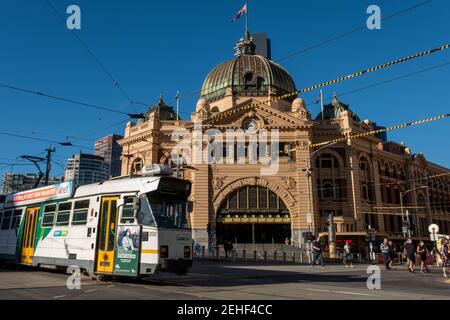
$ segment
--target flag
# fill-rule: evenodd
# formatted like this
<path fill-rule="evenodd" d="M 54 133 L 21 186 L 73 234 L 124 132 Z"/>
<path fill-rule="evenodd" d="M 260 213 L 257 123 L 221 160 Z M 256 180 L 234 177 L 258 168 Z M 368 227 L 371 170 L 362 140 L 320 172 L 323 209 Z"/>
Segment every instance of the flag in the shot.
<path fill-rule="evenodd" d="M 245 4 L 238 12 L 236 16 L 231 20 L 231 22 L 235 22 L 237 20 L 242 16 L 245 14 L 247 14 L 247 4 Z"/>

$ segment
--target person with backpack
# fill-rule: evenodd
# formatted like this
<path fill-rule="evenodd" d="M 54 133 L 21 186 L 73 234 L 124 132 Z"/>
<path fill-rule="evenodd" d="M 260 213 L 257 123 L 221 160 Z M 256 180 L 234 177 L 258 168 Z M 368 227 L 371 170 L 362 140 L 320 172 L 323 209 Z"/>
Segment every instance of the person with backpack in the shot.
<path fill-rule="evenodd" d="M 386 270 L 391 270 L 391 266 L 390 268 L 391 262 L 391 258 L 390 251 L 389 240 L 386 238 L 380 246 L 380 250 L 383 256 L 384 260 L 385 271 Z"/>

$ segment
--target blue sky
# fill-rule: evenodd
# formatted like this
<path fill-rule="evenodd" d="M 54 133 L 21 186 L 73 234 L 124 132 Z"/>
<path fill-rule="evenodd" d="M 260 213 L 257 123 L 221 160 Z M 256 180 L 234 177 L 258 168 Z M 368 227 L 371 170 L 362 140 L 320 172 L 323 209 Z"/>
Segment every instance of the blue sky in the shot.
<path fill-rule="evenodd" d="M 133 100 L 154 104 L 162 91 L 169 104 L 175 105 L 173 97 L 180 89 L 182 118 L 194 110 L 203 79 L 214 66 L 232 57 L 234 44 L 244 33 L 244 18 L 233 24 L 229 21 L 243 5 L 243 0 L 150 1 L 64 0 L 50 0 L 63 16 L 70 3 L 80 5 L 82 13 L 82 30 L 76 32 Z M 79 100 L 127 112 L 134 112 L 121 93 L 71 34 L 45 0 L 4 0 L 0 12 L 0 36 L 2 43 L 0 54 L 0 83 Z M 450 1 L 435 0 L 430 3 L 384 22 L 381 30 L 363 30 L 281 62 L 295 79 L 297 88 L 306 87 L 392 60 L 450 43 Z M 307 0 L 252 0 L 250 4 L 250 32 L 268 32 L 272 40 L 272 52 L 274 60 L 333 36 L 364 24 L 367 18 L 366 9 L 371 4 L 380 5 L 384 17 L 425 0 L 361 0 L 355 1 Z M 124 125 L 110 126 L 126 118 L 122 116 L 0 88 L 1 123 L 0 130 L 57 141 L 65 140 L 67 136 L 84 138 L 78 140 L 70 139 L 76 144 L 92 148 L 94 140 L 112 132 L 122 134 Z M 450 65 L 441 68 L 341 97 L 360 117 L 387 126 L 450 112 Z M 450 167 L 449 119 L 390 133 L 389 139 L 409 145 L 414 153 L 423 152 L 428 160 Z M 349 91 L 448 62 L 450 54 L 448 50 L 323 89 L 325 97 Z M 12 163 L 22 154 L 39 155 L 49 143 L 0 136 L 0 163 Z M 80 149 L 56 146 L 55 160 L 64 166 L 66 158 Z M 32 166 L 14 166 L 16 172 L 35 172 Z M 302 96 L 308 102 L 316 100 L 318 93 L 312 92 Z M 52 175 L 63 175 L 63 168 L 54 164 Z M 319 112 L 316 104 L 308 104 L 314 116 Z M 12 167 L 0 164 L 0 175 Z M 136 106 L 138 112 L 146 111 L 144 106 Z"/>

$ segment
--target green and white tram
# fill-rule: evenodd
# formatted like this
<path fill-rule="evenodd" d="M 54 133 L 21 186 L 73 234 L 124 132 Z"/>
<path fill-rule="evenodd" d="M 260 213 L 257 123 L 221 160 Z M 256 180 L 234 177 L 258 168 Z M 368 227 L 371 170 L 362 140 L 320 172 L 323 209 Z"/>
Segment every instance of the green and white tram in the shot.
<path fill-rule="evenodd" d="M 192 235 L 189 225 L 188 216 L 189 206 L 187 201 L 191 191 L 191 182 L 171 177 L 171 169 L 159 166 L 149 166 L 143 176 L 118 178 L 100 183 L 74 188 L 72 181 L 9 195 L 0 200 L 0 259 L 25 265 L 47 267 L 63 267 L 76 266 L 90 274 L 141 277 L 164 271 L 186 274 L 192 266 Z"/>

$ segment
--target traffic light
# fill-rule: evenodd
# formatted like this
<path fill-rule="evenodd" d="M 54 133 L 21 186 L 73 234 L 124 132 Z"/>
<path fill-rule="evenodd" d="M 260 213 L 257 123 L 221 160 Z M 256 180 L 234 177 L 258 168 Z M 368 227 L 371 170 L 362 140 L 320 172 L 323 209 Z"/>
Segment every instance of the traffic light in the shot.
<path fill-rule="evenodd" d="M 374 229 L 369 229 L 366 235 L 365 240 L 367 242 L 374 242 L 376 239 L 376 230 Z"/>

